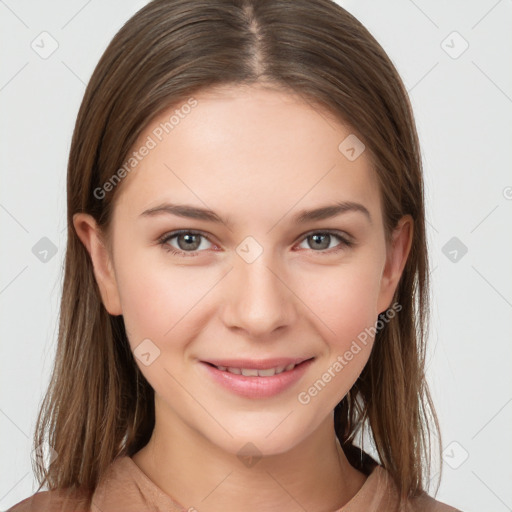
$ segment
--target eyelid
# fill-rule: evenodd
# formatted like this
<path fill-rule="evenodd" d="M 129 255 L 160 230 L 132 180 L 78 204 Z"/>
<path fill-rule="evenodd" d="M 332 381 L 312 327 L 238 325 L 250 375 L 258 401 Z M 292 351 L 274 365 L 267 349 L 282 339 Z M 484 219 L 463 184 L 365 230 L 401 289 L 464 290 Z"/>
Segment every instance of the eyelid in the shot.
<path fill-rule="evenodd" d="M 159 237 L 157 241 L 163 245 L 167 243 L 170 240 L 182 234 L 189 234 L 198 235 L 204 238 L 213 245 L 217 245 L 211 239 L 211 235 L 204 232 L 200 230 L 192 229 L 180 229 L 168 232 Z M 191 255 L 195 252 L 204 252 L 202 251 L 190 251 Z M 177 248 L 176 251 L 180 251 Z"/>
<path fill-rule="evenodd" d="M 310 251 L 319 253 L 320 254 L 330 254 L 334 253 L 338 250 L 342 250 L 342 246 L 351 247 L 356 245 L 354 238 L 347 232 L 336 229 L 314 229 L 302 234 L 296 243 L 301 243 L 309 237 L 315 234 L 325 234 L 337 237 L 340 241 L 340 249 L 333 248 L 326 250 L 314 251 L 313 249 L 309 249 Z M 182 234 L 189 234 L 198 235 L 204 238 L 213 245 L 218 246 L 210 239 L 211 235 L 203 231 L 195 229 L 180 229 L 165 233 L 165 234 L 158 238 L 158 242 L 163 246 L 165 246 L 169 240 L 173 239 Z M 165 249 L 172 253 L 180 255 L 193 256 L 198 255 L 206 250 L 184 251 L 171 247 Z"/>
<path fill-rule="evenodd" d="M 339 239 L 339 244 L 329 249 L 315 251 L 314 249 L 304 249 L 310 252 L 322 255 L 329 256 L 354 247 L 356 246 L 356 242 L 353 236 L 344 231 L 336 229 L 330 229 L 316 229 L 308 232 L 301 236 L 298 243 L 302 243 L 309 237 L 315 234 L 325 234 Z"/>
<path fill-rule="evenodd" d="M 337 236 L 346 241 L 351 243 L 355 243 L 354 237 L 345 231 L 337 229 L 332 229 L 326 228 L 324 229 L 314 229 L 309 231 L 303 235 L 301 235 L 300 241 L 301 241 L 314 234 L 328 234 Z"/>

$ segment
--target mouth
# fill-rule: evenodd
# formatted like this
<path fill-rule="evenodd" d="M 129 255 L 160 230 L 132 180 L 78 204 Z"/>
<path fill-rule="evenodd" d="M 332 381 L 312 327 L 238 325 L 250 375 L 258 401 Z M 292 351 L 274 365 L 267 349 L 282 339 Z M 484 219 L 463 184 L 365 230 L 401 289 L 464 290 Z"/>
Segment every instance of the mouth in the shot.
<path fill-rule="evenodd" d="M 305 362 L 314 359 L 312 358 L 281 359 L 269 360 L 240 360 L 204 361 L 202 362 L 214 367 L 219 371 L 228 372 L 235 375 L 242 375 L 246 377 L 271 377 L 286 372 L 292 371 L 298 366 Z"/>
<path fill-rule="evenodd" d="M 220 360 L 200 361 L 200 367 L 204 368 L 208 377 L 221 386 L 236 394 L 247 398 L 258 399 L 268 398 L 277 395 L 290 388 L 299 381 L 315 358 L 286 358 L 267 360 Z"/>

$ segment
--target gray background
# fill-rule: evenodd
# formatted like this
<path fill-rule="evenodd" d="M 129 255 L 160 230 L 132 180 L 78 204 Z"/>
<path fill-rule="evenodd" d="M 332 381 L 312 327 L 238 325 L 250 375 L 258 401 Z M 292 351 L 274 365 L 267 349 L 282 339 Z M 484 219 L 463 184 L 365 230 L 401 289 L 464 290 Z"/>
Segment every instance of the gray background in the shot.
<path fill-rule="evenodd" d="M 444 444 L 443 480 L 437 498 L 466 511 L 493 510 L 497 512 L 512 510 L 512 435 L 512 337 L 512 268 L 511 264 L 512 162 L 512 0 L 459 1 L 393 0 L 385 3 L 367 0 L 339 1 L 370 30 L 392 58 L 410 93 L 422 145 L 427 191 L 427 213 L 431 254 L 433 314 L 428 361 L 428 377 L 440 419 Z M 32 430 L 54 356 L 65 240 L 65 192 L 66 164 L 73 126 L 85 86 L 101 54 L 117 30 L 145 1 L 60 0 L 51 2 L 0 0 L 0 94 L 1 118 L 0 155 L 1 161 L 0 222 L 2 249 L 0 272 L 0 393 L 0 507 L 1 511 L 32 494 L 36 489 L 30 463 Z"/>

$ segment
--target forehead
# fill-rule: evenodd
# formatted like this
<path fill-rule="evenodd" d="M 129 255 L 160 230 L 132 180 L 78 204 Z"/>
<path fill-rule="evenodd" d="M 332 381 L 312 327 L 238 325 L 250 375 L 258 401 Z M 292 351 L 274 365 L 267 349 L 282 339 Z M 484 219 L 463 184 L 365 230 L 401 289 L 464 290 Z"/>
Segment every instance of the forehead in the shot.
<path fill-rule="evenodd" d="M 150 122 L 131 150 L 139 153 L 137 166 L 125 177 L 116 199 L 115 211 L 122 211 L 124 216 L 135 217 L 145 210 L 165 201 L 182 202 L 212 209 L 241 222 L 258 216 L 270 222 L 294 207 L 298 209 L 344 200 L 363 202 L 375 215 L 380 216 L 378 186 L 370 157 L 365 150 L 355 159 L 347 159 L 346 145 L 354 145 L 354 131 L 321 107 L 295 94 L 257 86 L 226 86 L 204 91 L 169 108 Z M 139 152 L 145 146 L 151 149 Z"/>

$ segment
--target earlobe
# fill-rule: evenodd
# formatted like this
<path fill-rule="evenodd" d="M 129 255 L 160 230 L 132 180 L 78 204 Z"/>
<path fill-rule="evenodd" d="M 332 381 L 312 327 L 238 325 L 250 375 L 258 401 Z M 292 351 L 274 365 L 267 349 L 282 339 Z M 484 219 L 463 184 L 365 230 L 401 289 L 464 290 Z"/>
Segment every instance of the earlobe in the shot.
<path fill-rule="evenodd" d="M 387 257 L 385 266 L 381 280 L 381 284 L 378 307 L 378 313 L 382 312 L 389 308 L 404 268 L 411 249 L 413 237 L 414 223 L 411 215 L 406 215 L 401 218 L 392 234 L 390 245 L 387 251 Z"/>
<path fill-rule="evenodd" d="M 89 254 L 93 265 L 95 278 L 99 288 L 104 306 L 111 315 L 121 315 L 122 313 L 118 289 L 112 262 L 109 252 L 104 244 L 101 231 L 95 220 L 91 215 L 83 213 L 78 213 L 73 216 L 73 224 L 77 235 Z"/>

